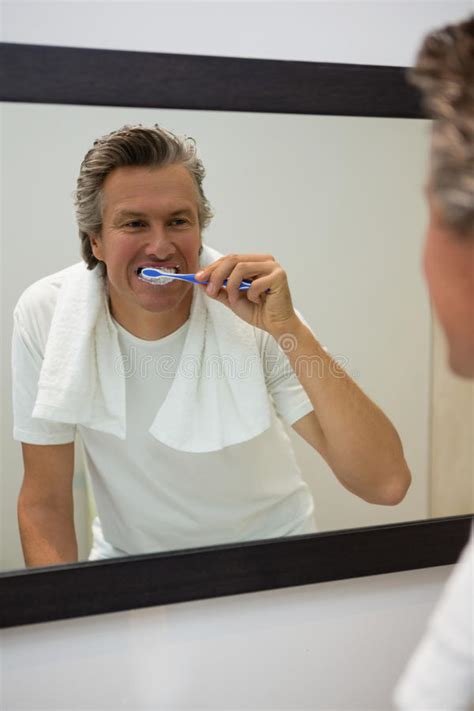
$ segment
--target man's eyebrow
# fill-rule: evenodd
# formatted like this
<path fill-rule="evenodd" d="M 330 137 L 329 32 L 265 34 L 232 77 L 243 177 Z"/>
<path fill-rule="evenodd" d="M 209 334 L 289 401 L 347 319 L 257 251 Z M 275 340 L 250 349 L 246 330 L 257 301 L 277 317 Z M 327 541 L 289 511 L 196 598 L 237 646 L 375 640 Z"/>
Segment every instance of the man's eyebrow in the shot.
<path fill-rule="evenodd" d="M 137 211 L 129 210 L 120 210 L 112 217 L 115 221 L 127 218 L 134 217 L 144 218 L 149 217 L 147 213 Z M 170 214 L 170 216 L 175 216 L 179 214 L 185 214 L 191 216 L 194 214 L 192 208 L 183 207 L 178 209 L 173 210 Z"/>
<path fill-rule="evenodd" d="M 128 210 L 121 210 L 114 214 L 113 217 L 114 220 L 118 220 L 130 217 L 146 217 L 146 214 L 141 212 L 134 211 Z"/>
<path fill-rule="evenodd" d="M 184 207 L 183 208 L 175 210 L 169 214 L 172 216 L 174 216 L 179 214 L 183 214 L 192 215 L 194 214 L 192 209 Z"/>

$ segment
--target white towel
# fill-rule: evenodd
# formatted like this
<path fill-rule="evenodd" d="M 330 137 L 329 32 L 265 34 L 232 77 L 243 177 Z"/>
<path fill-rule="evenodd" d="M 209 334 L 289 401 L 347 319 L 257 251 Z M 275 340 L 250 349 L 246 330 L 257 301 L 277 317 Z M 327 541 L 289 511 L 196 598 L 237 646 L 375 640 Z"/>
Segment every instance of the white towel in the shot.
<path fill-rule="evenodd" d="M 252 439 L 270 428 L 271 407 L 254 329 L 236 316 L 225 306 L 207 297 L 202 289 L 195 287 L 193 293 L 190 321 L 178 370 L 164 403 L 159 409 L 149 431 L 160 442 L 175 449 L 188 452 L 209 452 Z M 110 316 L 103 279 L 96 270 L 87 270 L 85 263 L 81 262 L 65 270 L 65 279 L 59 293 L 44 356 L 33 417 L 81 425 L 126 439 L 125 379 L 114 366 L 121 358 L 117 331 Z M 223 255 L 204 245 L 200 262 L 203 268 Z"/>

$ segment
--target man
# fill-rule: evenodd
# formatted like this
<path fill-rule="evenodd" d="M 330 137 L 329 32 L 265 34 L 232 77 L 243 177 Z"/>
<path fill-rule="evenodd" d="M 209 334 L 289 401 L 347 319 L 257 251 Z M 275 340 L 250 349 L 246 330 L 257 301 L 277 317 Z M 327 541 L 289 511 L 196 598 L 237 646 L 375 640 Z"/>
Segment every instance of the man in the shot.
<path fill-rule="evenodd" d="M 453 372 L 464 378 L 474 377 L 474 15 L 469 20 L 434 32 L 425 39 L 411 75 L 412 81 L 423 90 L 425 106 L 434 119 L 432 138 L 430 171 L 427 192 L 430 218 L 426 236 L 424 255 L 424 268 L 433 304 L 446 336 L 449 349 L 449 363 Z M 474 546 L 472 537 L 461 558 L 430 621 L 429 630 L 415 654 L 396 691 L 397 708 L 417 711 L 428 709 L 470 709 L 474 703 L 474 605 L 473 587 L 474 565 Z"/>
<path fill-rule="evenodd" d="M 27 565 L 63 563 L 77 560 L 71 488 L 76 433 L 81 437 L 99 514 L 93 525 L 95 558 L 313 532 L 312 497 L 301 477 L 281 422 L 285 420 L 323 457 L 344 487 L 371 503 L 394 505 L 403 499 L 411 479 L 397 432 L 385 416 L 332 360 L 294 310 L 284 269 L 269 254 L 220 255 L 201 243 L 201 234 L 212 215 L 202 187 L 204 171 L 191 140 L 185 141 L 160 128 L 123 127 L 96 142 L 82 163 L 76 196 L 76 208 L 84 262 L 37 282 L 24 293 L 16 307 L 13 350 L 15 438 L 22 442 L 25 472 L 18 504 L 19 526 Z M 175 280 L 161 286 L 144 282 L 140 270 L 147 266 L 200 275 L 201 286 Z M 221 377 L 202 368 L 215 361 L 240 366 Z M 238 285 L 243 278 L 254 280 L 248 292 L 239 292 Z M 118 373 L 117 354 L 134 367 Z M 311 371 L 311 362 L 318 364 L 318 378 Z M 197 366 L 191 377 L 185 368 Z M 270 372 L 265 363 L 277 363 Z"/>

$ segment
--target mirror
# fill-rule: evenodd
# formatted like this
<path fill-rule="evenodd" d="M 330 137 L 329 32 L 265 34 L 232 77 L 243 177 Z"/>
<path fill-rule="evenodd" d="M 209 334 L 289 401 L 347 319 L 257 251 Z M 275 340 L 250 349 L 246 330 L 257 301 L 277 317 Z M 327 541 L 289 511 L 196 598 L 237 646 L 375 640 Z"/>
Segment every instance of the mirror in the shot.
<path fill-rule="evenodd" d="M 80 162 L 94 139 L 126 124 L 159 124 L 179 134 L 194 136 L 206 170 L 205 190 L 216 215 L 203 235 L 204 242 L 221 252 L 272 252 L 287 272 L 293 300 L 320 341 L 393 422 L 401 438 L 414 481 L 404 501 L 394 508 L 368 504 L 343 488 L 320 456 L 292 431 L 288 430 L 302 475 L 313 495 L 318 532 L 429 518 L 431 514 L 430 491 L 433 485 L 430 441 L 432 340 L 429 303 L 419 263 L 426 214 L 421 191 L 426 173 L 430 122 L 426 120 L 78 106 L 18 104 L 2 104 L 4 172 L 4 245 L 2 269 L 2 304 L 4 325 L 2 391 L 9 394 L 11 385 L 9 356 L 13 308 L 21 293 L 33 282 L 81 260 L 71 194 L 75 188 Z M 16 516 L 16 501 L 22 478 L 21 446 L 12 440 L 11 400 L 5 395 L 3 424 L 2 515 L 6 532 L 3 536 L 2 570 L 23 568 Z M 82 560 L 86 561 L 91 543 L 91 523 L 96 512 L 93 490 L 79 445 L 76 449 L 74 489 L 76 531 Z"/>

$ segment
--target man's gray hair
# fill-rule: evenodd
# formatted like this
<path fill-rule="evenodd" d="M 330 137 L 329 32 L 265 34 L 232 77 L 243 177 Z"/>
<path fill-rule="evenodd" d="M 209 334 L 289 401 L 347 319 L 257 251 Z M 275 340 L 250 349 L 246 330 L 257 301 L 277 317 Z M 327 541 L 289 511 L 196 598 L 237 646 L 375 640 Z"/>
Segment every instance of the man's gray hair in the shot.
<path fill-rule="evenodd" d="M 429 188 L 440 208 L 442 217 L 446 224 L 464 236 L 474 237 L 474 14 L 467 21 L 454 25 L 449 25 L 428 35 L 425 39 L 418 55 L 415 67 L 409 71 L 409 80 L 423 91 L 423 106 L 434 120 L 433 126 Z"/>
<path fill-rule="evenodd" d="M 76 218 L 79 230 L 82 256 L 86 263 L 88 269 L 94 269 L 99 262 L 93 254 L 90 242 L 89 235 L 99 234 L 102 228 L 102 189 L 107 176 L 114 170 L 121 167 L 141 166 L 158 168 L 173 165 L 183 165 L 191 175 L 197 191 L 199 224 L 202 231 L 208 225 L 213 215 L 210 204 L 205 195 L 202 184 L 205 176 L 204 166 L 197 155 L 196 143 L 192 138 L 178 136 L 156 124 L 151 129 L 140 125 L 127 125 L 94 141 L 93 147 L 88 151 L 81 165 L 75 195 Z M 106 265 L 102 265 L 104 274 Z"/>

